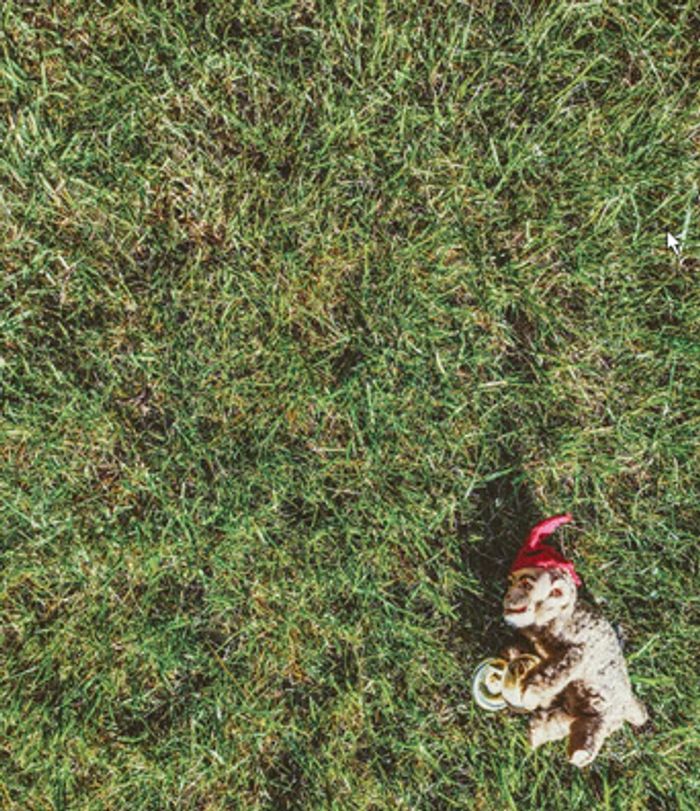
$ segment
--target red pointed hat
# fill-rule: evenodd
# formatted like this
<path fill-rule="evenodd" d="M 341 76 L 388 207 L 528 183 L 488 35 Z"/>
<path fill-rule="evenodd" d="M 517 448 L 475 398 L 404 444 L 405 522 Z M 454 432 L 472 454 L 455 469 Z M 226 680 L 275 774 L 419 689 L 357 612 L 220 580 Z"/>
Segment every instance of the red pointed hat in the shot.
<path fill-rule="evenodd" d="M 562 554 L 553 548 L 543 543 L 542 539 L 554 532 L 561 525 L 569 522 L 573 519 L 571 513 L 565 513 L 545 519 L 532 528 L 525 542 L 520 549 L 510 569 L 511 573 L 521 569 L 531 567 L 564 569 L 569 572 L 576 585 L 580 586 L 582 582 L 575 570 L 573 562 L 566 560 Z"/>

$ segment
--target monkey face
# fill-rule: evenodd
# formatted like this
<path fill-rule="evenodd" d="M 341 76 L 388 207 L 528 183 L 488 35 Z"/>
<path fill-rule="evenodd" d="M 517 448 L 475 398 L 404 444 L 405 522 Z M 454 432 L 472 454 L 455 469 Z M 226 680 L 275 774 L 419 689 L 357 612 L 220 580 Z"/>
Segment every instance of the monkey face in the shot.
<path fill-rule="evenodd" d="M 576 585 L 566 572 L 562 570 L 532 567 L 520 569 L 510 575 L 509 586 L 504 598 L 504 618 L 507 623 L 517 628 L 544 625 L 564 614 L 568 614 L 572 611 L 576 598 Z"/>

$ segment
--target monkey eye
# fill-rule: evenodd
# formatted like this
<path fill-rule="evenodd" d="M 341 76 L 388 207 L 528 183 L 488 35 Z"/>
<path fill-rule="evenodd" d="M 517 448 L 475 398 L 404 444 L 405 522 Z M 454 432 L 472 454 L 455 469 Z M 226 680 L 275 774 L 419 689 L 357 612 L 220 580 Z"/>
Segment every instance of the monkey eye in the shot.
<path fill-rule="evenodd" d="M 550 596 L 555 597 L 561 597 L 563 593 L 561 589 L 557 588 L 556 588 L 551 591 Z"/>

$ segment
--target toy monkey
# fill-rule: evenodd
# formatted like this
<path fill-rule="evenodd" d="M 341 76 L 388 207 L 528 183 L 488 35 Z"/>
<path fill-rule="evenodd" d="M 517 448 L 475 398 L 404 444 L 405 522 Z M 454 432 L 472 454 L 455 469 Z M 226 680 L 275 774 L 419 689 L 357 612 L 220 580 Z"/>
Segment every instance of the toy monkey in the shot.
<path fill-rule="evenodd" d="M 547 742 L 568 737 L 568 758 L 573 765 L 583 767 L 592 763 L 606 738 L 628 721 L 635 726 L 642 726 L 648 718 L 644 705 L 633 695 L 620 644 L 613 627 L 595 610 L 577 600 L 577 589 L 582 583 L 572 563 L 551 547 L 541 542 L 557 528 L 573 519 L 569 513 L 548 518 L 536 525 L 519 551 L 510 571 L 509 586 L 504 598 L 504 619 L 532 644 L 541 661 L 523 676 L 521 682 L 520 707 L 533 712 L 529 728 L 529 742 L 534 749 Z M 523 654 L 522 650 L 510 648 L 503 655 L 509 661 Z"/>

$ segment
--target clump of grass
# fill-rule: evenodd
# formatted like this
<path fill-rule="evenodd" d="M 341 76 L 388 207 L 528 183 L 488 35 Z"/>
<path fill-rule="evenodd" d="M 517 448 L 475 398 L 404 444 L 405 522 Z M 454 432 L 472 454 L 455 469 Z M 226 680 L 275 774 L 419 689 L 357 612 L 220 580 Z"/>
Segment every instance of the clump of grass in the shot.
<path fill-rule="evenodd" d="M 17 3 L 3 4 L 0 57 L 2 253 L 2 509 L 0 795 L 7 809 L 430 808 L 694 808 L 697 804 L 697 527 L 698 322 L 698 14 L 693 3 L 620 5 L 277 3 Z M 526 529 L 543 515 L 570 508 L 577 523 L 562 536 L 590 588 L 625 630 L 635 688 L 652 709 L 653 735 L 618 734 L 589 772 L 573 773 L 556 747 L 528 753 L 521 719 L 480 715 L 467 695 L 471 668 L 503 640 L 498 618 L 504 572 Z M 665 251 L 665 230 L 686 231 L 682 262 Z"/>

